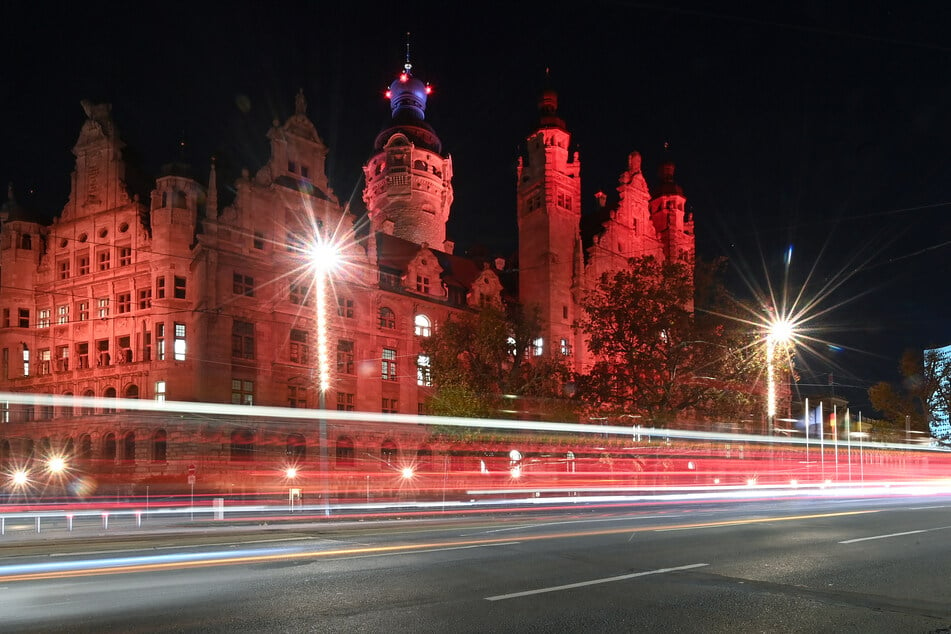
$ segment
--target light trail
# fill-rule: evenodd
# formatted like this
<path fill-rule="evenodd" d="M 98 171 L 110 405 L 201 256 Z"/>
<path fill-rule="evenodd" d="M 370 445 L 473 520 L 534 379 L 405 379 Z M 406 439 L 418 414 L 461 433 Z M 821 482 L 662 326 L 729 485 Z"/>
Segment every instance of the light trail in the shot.
<path fill-rule="evenodd" d="M 225 566 L 258 564 L 279 561 L 302 560 L 325 560 L 358 556 L 393 554 L 398 555 L 431 552 L 441 550 L 458 550 L 463 547 L 511 545 L 512 539 L 506 538 L 463 540 L 387 546 L 364 546 L 324 550 L 305 550 L 295 552 L 291 549 L 274 549 L 239 553 L 196 553 L 68 562 L 50 562 L 0 566 L 0 583 L 35 581 L 121 574 L 148 573 Z M 746 519 L 662 526 L 644 526 L 519 536 L 519 542 L 582 538 L 611 535 L 627 535 L 640 532 L 659 532 L 701 527 L 730 527 L 765 523 L 841 517 L 879 513 L 879 509 Z"/>

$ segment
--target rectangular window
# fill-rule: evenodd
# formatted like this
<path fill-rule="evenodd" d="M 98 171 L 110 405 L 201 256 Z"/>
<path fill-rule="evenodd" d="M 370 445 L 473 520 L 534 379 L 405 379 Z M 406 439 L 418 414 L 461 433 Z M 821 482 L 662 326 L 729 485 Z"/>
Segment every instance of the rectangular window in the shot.
<path fill-rule="evenodd" d="M 69 305 L 62 305 L 57 307 L 57 324 L 61 325 L 69 323 Z"/>
<path fill-rule="evenodd" d="M 88 342 L 76 343 L 77 368 L 82 369 L 86 369 L 90 367 L 89 350 L 89 346 Z"/>
<path fill-rule="evenodd" d="M 101 319 L 105 318 L 109 316 L 109 298 L 97 298 L 97 316 Z"/>
<path fill-rule="evenodd" d="M 88 255 L 82 255 L 77 257 L 77 265 L 78 275 L 88 275 L 90 272 L 90 261 Z"/>
<path fill-rule="evenodd" d="M 416 275 L 416 288 L 417 292 L 424 293 L 428 294 L 430 290 L 430 278 L 426 276 Z"/>
<path fill-rule="evenodd" d="M 127 335 L 116 338 L 116 363 L 130 363 L 133 361 L 133 357 L 131 347 L 131 337 Z"/>
<path fill-rule="evenodd" d="M 155 295 L 157 299 L 164 299 L 166 296 L 165 276 L 161 276 L 156 278 L 156 282 L 155 286 L 156 290 L 156 294 Z"/>
<path fill-rule="evenodd" d="M 289 286 L 289 301 L 294 304 L 298 305 L 311 306 L 312 304 L 308 291 L 308 287 L 307 284 L 291 282 Z"/>
<path fill-rule="evenodd" d="M 143 353 L 142 357 L 143 361 L 152 361 L 152 334 L 149 332 L 144 332 L 143 335 Z"/>
<path fill-rule="evenodd" d="M 97 367 L 109 367 L 112 363 L 109 340 L 104 339 L 96 341 Z"/>
<path fill-rule="evenodd" d="M 18 308 L 18 326 L 21 328 L 31 328 L 30 317 L 30 309 Z"/>
<path fill-rule="evenodd" d="M 307 364 L 309 360 L 309 349 L 307 339 L 307 332 L 299 329 L 291 329 L 290 336 L 290 360 L 292 363 Z"/>
<path fill-rule="evenodd" d="M 132 264 L 132 251 L 131 247 L 126 246 L 124 247 L 119 247 L 119 266 L 128 266 Z"/>
<path fill-rule="evenodd" d="M 353 375 L 355 373 L 354 366 L 354 342 L 349 340 L 338 340 L 337 349 L 337 374 Z"/>
<path fill-rule="evenodd" d="M 307 408 L 307 391 L 306 387 L 290 385 L 288 385 L 288 406 L 295 408 Z"/>
<path fill-rule="evenodd" d="M 184 361 L 186 358 L 186 324 L 176 322 L 174 325 L 174 345 L 173 349 L 174 353 L 174 359 L 177 361 Z"/>
<path fill-rule="evenodd" d="M 303 253 L 306 251 L 306 247 L 300 235 L 296 231 L 288 230 L 286 234 L 286 251 L 294 253 Z"/>
<path fill-rule="evenodd" d="M 254 397 L 254 382 L 249 380 L 232 379 L 232 404 L 247 405 L 253 405 Z"/>
<path fill-rule="evenodd" d="M 563 305 L 563 318 L 566 319 L 568 318 L 568 307 L 565 305 Z"/>
<path fill-rule="evenodd" d="M 541 356 L 544 351 L 544 343 L 543 338 L 536 338 L 533 342 L 531 348 L 531 352 L 532 356 Z"/>
<path fill-rule="evenodd" d="M 233 293 L 236 295 L 242 295 L 250 297 L 254 297 L 254 281 L 252 277 L 238 273 L 233 273 Z"/>
<path fill-rule="evenodd" d="M 127 292 L 123 293 L 119 293 L 117 296 L 117 312 L 120 314 L 128 313 L 131 312 L 131 308 L 132 296 L 131 292 Z"/>
<path fill-rule="evenodd" d="M 571 346 L 568 340 L 564 338 L 560 340 L 560 351 L 563 356 L 571 356 Z"/>
<path fill-rule="evenodd" d="M 164 323 L 159 323 L 155 325 L 156 348 L 156 359 L 159 361 L 164 361 L 166 357 L 165 327 Z"/>
<path fill-rule="evenodd" d="M 30 352 L 28 348 L 24 347 L 22 354 L 23 370 L 23 376 L 30 376 Z M 28 409 L 27 411 L 32 411 Z"/>
<path fill-rule="evenodd" d="M 384 381 L 397 381 L 396 349 L 384 348 L 382 353 L 381 376 Z"/>
<path fill-rule="evenodd" d="M 253 244 L 253 248 L 257 250 L 264 250 L 264 236 L 263 232 L 257 231 L 254 233 Z"/>
<path fill-rule="evenodd" d="M 253 323 L 234 320 L 232 330 L 232 356 L 236 358 L 245 359 L 255 359 L 255 353 L 254 325 Z"/>
<path fill-rule="evenodd" d="M 51 324 L 51 309 L 47 308 L 38 310 L 38 317 L 37 328 L 49 328 Z"/>
<path fill-rule="evenodd" d="M 97 266 L 99 271 L 105 271 L 110 269 L 111 263 L 111 254 L 109 250 L 105 250 L 97 252 Z"/>
<path fill-rule="evenodd" d="M 158 401 L 166 401 L 166 381 L 156 381 L 154 389 L 154 399 Z"/>
<path fill-rule="evenodd" d="M 39 350 L 38 356 L 38 375 L 48 375 L 52 373 L 51 350 L 47 348 Z"/>
<path fill-rule="evenodd" d="M 309 167 L 306 165 L 301 165 L 300 168 L 300 173 L 302 177 L 306 179 L 309 178 Z"/>
<path fill-rule="evenodd" d="M 339 411 L 354 411 L 354 394 L 349 393 L 337 392 L 337 405 L 336 409 Z"/>
<path fill-rule="evenodd" d="M 10 308 L 3 308 L 2 313 L 2 327 L 6 328 L 10 328 Z"/>
<path fill-rule="evenodd" d="M 67 280 L 70 276 L 70 264 L 69 260 L 62 260 L 57 263 L 58 277 L 61 280 Z"/>
<path fill-rule="evenodd" d="M 420 386 L 432 386 L 430 357 L 427 355 L 418 355 L 417 360 L 417 384 Z"/>
<path fill-rule="evenodd" d="M 174 298 L 179 299 L 186 299 L 186 278 L 175 276 L 174 279 Z"/>
<path fill-rule="evenodd" d="M 80 322 L 89 320 L 89 301 L 82 301 L 77 303 L 77 315 Z"/>
<path fill-rule="evenodd" d="M 138 308 L 141 310 L 149 309 L 152 305 L 152 289 L 148 288 L 149 289 L 140 289 L 138 293 Z"/>
<path fill-rule="evenodd" d="M 59 372 L 65 372 L 69 371 L 69 345 L 63 345 L 56 348 L 56 370 Z"/>
<path fill-rule="evenodd" d="M 353 318 L 354 314 L 354 305 L 353 300 L 341 297 L 338 297 L 338 306 L 337 310 L 338 316 L 349 318 Z"/>
<path fill-rule="evenodd" d="M 297 167 L 295 162 L 293 161 L 288 161 L 288 171 L 292 173 L 293 173 L 297 171 Z"/>
<path fill-rule="evenodd" d="M 398 399 L 392 398 L 393 399 L 384 397 L 382 400 L 382 405 L 381 409 L 382 413 L 398 413 Z"/>

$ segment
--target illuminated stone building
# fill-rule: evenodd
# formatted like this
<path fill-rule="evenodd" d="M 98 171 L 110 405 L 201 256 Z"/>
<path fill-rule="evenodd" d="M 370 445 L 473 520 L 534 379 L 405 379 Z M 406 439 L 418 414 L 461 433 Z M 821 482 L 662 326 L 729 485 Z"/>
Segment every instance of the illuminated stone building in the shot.
<path fill-rule="evenodd" d="M 376 139 L 364 168 L 366 223 L 342 206 L 325 176 L 327 149 L 307 115 L 304 94 L 297 94 L 294 115 L 269 129 L 270 159 L 253 174 L 246 169 L 234 184 L 234 202 L 220 207 L 214 163 L 205 182 L 197 180 L 184 165 L 168 164 L 147 201 L 128 195 L 121 138 L 108 105 L 83 102 L 86 118 L 74 147 L 75 163 L 68 203 L 50 225 L 29 220 L 10 193 L 0 213 L 0 353 L 0 391 L 317 408 L 314 274 L 307 254 L 315 236 L 340 242 L 345 261 L 333 275 L 328 340 L 333 386 L 325 396 L 328 409 L 419 414 L 431 389 L 426 358 L 420 355 L 420 341 L 451 313 L 503 305 L 502 261 L 457 257 L 445 231 L 453 199 L 452 162 L 425 116 L 428 87 L 412 75 L 409 63 L 388 90 L 392 120 Z M 600 274 L 643 252 L 675 258 L 693 250 L 692 222 L 685 216 L 683 195 L 668 164 L 659 193 L 650 196 L 635 152 L 621 178 L 619 208 L 608 212 L 586 251 L 581 234 L 580 162 L 551 90 L 541 99 L 541 119 L 518 169 L 519 275 L 520 301 L 541 307 L 545 327 L 536 352 L 570 356 L 581 370 L 584 345 L 571 330 L 583 289 Z M 271 427 L 240 421 L 134 415 L 110 407 L 91 408 L 78 401 L 75 407 L 0 405 L 0 459 L 5 463 L 65 451 L 107 483 L 178 480 L 190 463 L 211 481 L 239 462 L 313 461 L 317 453 L 317 426 Z M 331 425 L 328 445 L 333 469 L 353 465 L 354 446 L 377 458 L 385 468 L 398 453 L 420 455 L 430 450 L 398 428 L 365 430 L 355 425 Z"/>

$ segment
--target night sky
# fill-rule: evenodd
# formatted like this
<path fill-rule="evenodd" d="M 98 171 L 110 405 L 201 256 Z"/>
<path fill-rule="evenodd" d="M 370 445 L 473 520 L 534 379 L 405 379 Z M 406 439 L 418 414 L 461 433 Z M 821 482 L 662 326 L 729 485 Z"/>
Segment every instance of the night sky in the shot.
<path fill-rule="evenodd" d="M 951 190 L 951 67 L 946 32 L 951 10 L 935 10 L 935 4 L 856 3 L 853 9 L 806 1 L 772 9 L 765 3 L 658 4 L 586 1 L 571 9 L 556 3 L 431 3 L 389 2 L 211 3 L 213 8 L 173 2 L 152 5 L 80 3 L 65 11 L 33 3 L 7 3 L 0 12 L 3 71 L 0 81 L 0 182 L 13 182 L 20 201 L 46 219 L 60 212 L 67 199 L 73 147 L 84 118 L 80 99 L 111 103 L 129 163 L 141 172 L 143 196 L 163 163 L 186 159 L 206 181 L 210 156 L 216 156 L 222 190 L 245 166 L 253 172 L 267 160 L 266 133 L 272 119 L 291 115 L 296 91 L 303 87 L 313 122 L 330 150 L 327 173 L 339 199 L 360 204 L 363 165 L 389 113 L 382 91 L 401 69 L 408 30 L 415 76 L 434 85 L 426 116 L 453 157 L 455 198 L 448 232 L 460 252 L 478 248 L 507 257 L 515 253 L 515 167 L 522 143 L 536 121 L 536 97 L 547 67 L 581 158 L 584 211 L 594 211 L 594 192 L 613 193 L 629 152 L 640 151 L 650 185 L 667 143 L 696 222 L 699 254 L 729 257 L 732 287 L 741 296 L 784 282 L 784 261 L 792 246 L 788 286 L 808 299 L 834 286 L 818 307 L 814 334 L 834 346 L 813 345 L 822 355 L 803 354 L 799 368 L 803 390 L 833 381 L 858 407 L 868 407 L 864 389 L 876 380 L 896 380 L 900 351 L 951 343 L 949 269 Z"/>

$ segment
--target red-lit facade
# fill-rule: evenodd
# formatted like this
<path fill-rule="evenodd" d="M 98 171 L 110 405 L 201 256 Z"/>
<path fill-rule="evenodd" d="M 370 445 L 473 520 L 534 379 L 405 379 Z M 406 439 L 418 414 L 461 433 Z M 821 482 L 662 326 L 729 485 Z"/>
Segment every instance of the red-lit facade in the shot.
<path fill-rule="evenodd" d="M 429 89 L 407 69 L 389 88 L 392 123 L 378 135 L 364 169 L 365 226 L 341 204 L 325 177 L 328 150 L 308 116 L 304 94 L 297 95 L 294 115 L 269 129 L 270 159 L 253 174 L 246 169 L 234 184 L 234 202 L 219 206 L 215 165 L 210 166 L 207 180 L 195 180 L 182 165 L 170 164 L 146 201 L 127 194 L 121 139 L 109 106 L 83 102 L 86 118 L 72 152 L 76 158 L 68 203 L 50 225 L 32 222 L 16 203 L 12 190 L 0 213 L 0 391 L 314 408 L 318 406 L 313 274 L 305 252 L 314 233 L 340 241 L 346 261 L 333 277 L 329 301 L 328 355 L 333 382 L 325 396 L 328 409 L 419 414 L 432 388 L 419 342 L 452 313 L 502 304 L 504 261 L 457 257 L 445 231 L 453 199 L 452 160 L 424 116 Z M 538 352 L 568 356 L 576 370 L 587 366 L 584 343 L 571 328 L 585 287 L 632 256 L 682 257 L 693 253 L 693 226 L 668 163 L 658 193 L 650 195 L 635 152 L 619 182 L 620 203 L 615 210 L 600 209 L 604 220 L 589 246 L 581 241 L 580 161 L 551 90 L 542 94 L 540 126 L 530 135 L 518 168 L 519 300 L 540 307 L 545 325 Z M 317 456 L 317 426 L 274 427 L 261 423 L 142 416 L 78 404 L 72 408 L 0 404 L 0 461 L 7 463 L 63 450 L 102 475 L 102 481 L 130 483 L 179 479 L 189 464 L 198 464 L 204 477 L 217 472 L 220 480 L 251 451 L 258 462 Z M 329 455 L 352 455 L 355 447 L 389 465 L 395 455 L 416 454 L 427 440 L 397 427 L 332 424 L 328 435 Z"/>

